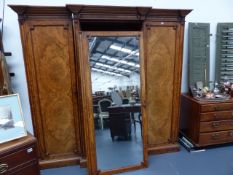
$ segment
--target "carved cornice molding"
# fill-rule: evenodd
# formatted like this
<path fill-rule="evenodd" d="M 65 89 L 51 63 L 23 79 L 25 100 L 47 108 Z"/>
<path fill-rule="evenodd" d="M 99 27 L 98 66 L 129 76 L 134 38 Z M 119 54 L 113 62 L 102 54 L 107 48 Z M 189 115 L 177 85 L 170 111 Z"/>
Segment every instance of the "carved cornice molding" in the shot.
<path fill-rule="evenodd" d="M 191 12 L 191 10 L 171 9 L 154 9 L 151 7 L 136 7 L 114 6 L 106 6 L 84 5 L 66 5 L 65 7 L 47 6 L 35 6 L 13 5 L 9 5 L 19 16 L 19 21 L 22 22 L 27 18 L 39 18 L 43 16 L 44 19 L 45 17 L 52 18 L 69 18 L 74 20 L 109 20 L 114 21 L 118 20 L 127 21 L 134 21 L 138 20 L 143 21 L 147 20 L 156 21 L 176 21 L 183 22 L 186 15 Z"/>

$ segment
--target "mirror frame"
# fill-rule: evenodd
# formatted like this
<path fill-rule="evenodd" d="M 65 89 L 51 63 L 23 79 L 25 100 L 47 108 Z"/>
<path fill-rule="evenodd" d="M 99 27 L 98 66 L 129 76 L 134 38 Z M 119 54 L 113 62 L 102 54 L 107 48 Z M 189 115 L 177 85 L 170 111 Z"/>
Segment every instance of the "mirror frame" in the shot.
<path fill-rule="evenodd" d="M 92 32 L 88 31 L 86 32 L 82 32 L 82 37 L 80 46 L 81 64 L 83 67 L 83 77 L 86 95 L 84 106 L 85 115 L 84 119 L 85 137 L 87 156 L 87 166 L 89 175 L 107 175 L 124 172 L 128 171 L 141 169 L 147 167 L 148 165 L 147 139 L 147 128 L 146 105 L 145 81 L 145 64 L 143 44 L 143 32 L 139 31 L 126 31 L 128 32 L 122 31 L 97 31 L 99 32 L 94 31 Z M 143 159 L 141 163 L 139 164 L 116 168 L 116 169 L 103 170 L 103 171 L 99 170 L 97 166 L 96 148 L 95 133 L 93 115 L 93 109 L 92 92 L 91 73 L 89 61 L 89 38 L 96 36 L 122 36 L 120 37 L 127 36 L 134 36 L 139 38 L 139 48 L 140 70 L 140 91 L 141 99 L 142 125 Z"/>

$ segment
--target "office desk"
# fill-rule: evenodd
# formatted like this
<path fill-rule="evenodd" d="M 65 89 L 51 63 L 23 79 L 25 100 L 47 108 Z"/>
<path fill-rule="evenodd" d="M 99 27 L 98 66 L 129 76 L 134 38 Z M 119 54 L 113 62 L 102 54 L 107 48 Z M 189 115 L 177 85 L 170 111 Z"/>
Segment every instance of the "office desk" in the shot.
<path fill-rule="evenodd" d="M 141 119 L 139 114 L 138 118 L 140 119 L 136 120 L 134 118 L 134 113 L 141 113 L 141 104 L 137 104 L 133 105 L 125 104 L 126 105 L 116 106 L 112 106 L 108 107 L 109 112 L 110 128 L 111 135 L 113 142 L 115 136 L 121 136 L 125 138 L 126 139 L 130 139 L 131 135 L 131 119 L 134 124 L 134 127 L 136 131 L 136 122 L 139 122 L 141 125 Z"/>
<path fill-rule="evenodd" d="M 112 106 L 108 107 L 109 111 L 114 112 L 114 113 L 117 112 L 133 112 L 131 113 L 141 112 L 141 104 L 129 105 L 131 104 L 124 104 L 120 106 Z"/>

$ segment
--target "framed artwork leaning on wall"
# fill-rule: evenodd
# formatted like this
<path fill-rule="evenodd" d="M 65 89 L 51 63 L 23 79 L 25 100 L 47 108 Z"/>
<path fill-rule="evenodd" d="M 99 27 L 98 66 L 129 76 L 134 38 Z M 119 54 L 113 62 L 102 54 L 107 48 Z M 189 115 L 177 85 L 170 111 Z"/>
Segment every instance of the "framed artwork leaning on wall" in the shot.
<path fill-rule="evenodd" d="M 0 143 L 6 142 L 12 140 L 26 136 L 27 134 L 25 126 L 25 122 L 24 122 L 22 110 L 20 101 L 19 94 L 10 94 L 12 95 L 0 96 Z"/>

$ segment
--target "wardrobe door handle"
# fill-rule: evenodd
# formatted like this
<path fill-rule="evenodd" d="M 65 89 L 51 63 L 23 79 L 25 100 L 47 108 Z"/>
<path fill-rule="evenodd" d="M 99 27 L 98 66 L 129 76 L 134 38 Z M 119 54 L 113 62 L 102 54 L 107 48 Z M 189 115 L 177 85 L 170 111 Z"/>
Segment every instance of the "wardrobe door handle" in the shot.
<path fill-rule="evenodd" d="M 8 165 L 6 164 L 0 164 L 0 174 L 2 174 L 6 172 L 7 172 L 8 169 Z"/>

